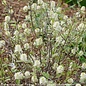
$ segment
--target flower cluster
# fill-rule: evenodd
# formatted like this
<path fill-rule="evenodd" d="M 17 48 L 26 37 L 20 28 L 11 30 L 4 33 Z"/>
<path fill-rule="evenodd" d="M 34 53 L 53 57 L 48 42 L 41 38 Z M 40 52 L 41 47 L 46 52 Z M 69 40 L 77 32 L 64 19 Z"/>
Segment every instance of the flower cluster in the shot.
<path fill-rule="evenodd" d="M 9 71 L 8 73 L 3 73 L 2 76 L 10 76 L 10 77 L 15 83 L 20 84 L 24 83 L 24 82 L 28 84 L 29 83 L 34 84 L 34 86 L 40 85 L 49 86 L 57 86 L 55 85 L 64 83 L 69 85 L 68 86 L 73 84 L 76 86 L 81 86 L 81 84 L 85 84 L 86 82 L 86 33 L 86 29 L 85 8 L 86 7 L 82 6 L 81 9 L 74 13 L 73 16 L 69 16 L 65 14 L 67 10 L 68 9 L 63 8 L 58 5 L 57 6 L 55 1 L 46 2 L 42 0 L 35 0 L 34 3 L 30 1 L 30 2 L 21 9 L 24 15 L 24 20 L 20 21 L 16 21 L 15 17 L 11 16 L 14 12 L 12 8 L 7 16 L 5 16 L 4 23 L 2 31 L 3 32 L 2 37 L 0 40 L 0 56 L 8 56 L 4 60 L 1 58 L 4 63 L 5 60 L 7 65 L 8 63 L 9 65 L 4 66 L 6 67 L 0 70 L 2 71 L 6 70 L 5 69 Z M 80 75 L 77 73 L 81 73 L 79 79 L 79 76 L 77 80 L 77 75 Z M 5 64 L 4 64 L 0 66 L 3 67 Z M 20 82 L 16 81 L 19 80 Z M 8 78 L 10 78 L 9 77 L 5 77 Z"/>

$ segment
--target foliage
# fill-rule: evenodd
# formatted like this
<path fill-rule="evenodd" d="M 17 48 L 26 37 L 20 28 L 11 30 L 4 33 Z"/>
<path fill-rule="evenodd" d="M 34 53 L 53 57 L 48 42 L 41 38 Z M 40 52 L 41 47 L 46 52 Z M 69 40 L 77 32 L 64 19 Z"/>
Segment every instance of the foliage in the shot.
<path fill-rule="evenodd" d="M 0 62 L 0 69 L 1 67 L 0 74 L 0 83 L 5 84 L 31 84 L 35 86 L 40 85 L 49 86 L 51 83 L 51 86 L 55 86 L 58 84 L 68 84 L 72 85 L 73 84 L 75 85 L 77 82 L 82 84 L 86 84 L 85 79 L 86 81 L 86 22 L 85 15 L 86 15 L 85 11 L 85 7 L 83 6 L 80 8 L 71 16 L 66 15 L 65 13 L 67 10 L 56 5 L 54 1 L 46 2 L 46 3 L 42 0 L 38 0 L 37 3 L 32 3 L 34 2 L 29 1 L 27 5 L 22 8 L 22 13 L 24 13 L 24 19 L 21 20 L 23 21 L 19 21 L 19 17 L 17 20 L 13 14 L 14 12 L 12 8 L 7 14 L 7 15 L 2 23 L 3 28 L 1 29 L 0 48 L 0 57 L 1 55 Z M 7 3 L 6 6 L 7 8 Z"/>
<path fill-rule="evenodd" d="M 65 0 L 66 3 L 72 5 L 77 5 L 82 6 L 86 6 L 85 1 L 86 3 L 86 0 Z"/>

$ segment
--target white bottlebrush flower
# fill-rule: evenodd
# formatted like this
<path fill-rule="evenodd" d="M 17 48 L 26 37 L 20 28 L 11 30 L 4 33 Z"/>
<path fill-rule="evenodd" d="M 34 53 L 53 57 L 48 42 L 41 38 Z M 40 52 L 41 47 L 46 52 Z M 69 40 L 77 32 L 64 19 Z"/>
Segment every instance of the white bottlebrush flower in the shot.
<path fill-rule="evenodd" d="M 61 65 L 60 64 L 57 68 L 56 72 L 58 73 L 56 74 L 61 73 L 64 71 L 64 67 Z"/>
<path fill-rule="evenodd" d="M 20 60 L 24 62 L 28 61 L 27 60 L 27 55 L 25 54 L 21 54 L 20 56 Z"/>
<path fill-rule="evenodd" d="M 78 83 L 74 86 L 80 86 L 82 85 Z"/>
<path fill-rule="evenodd" d="M 37 27 L 35 30 L 36 33 L 39 33 L 40 31 L 39 27 L 38 29 Z"/>
<path fill-rule="evenodd" d="M 71 84 L 75 81 L 71 78 L 70 78 L 66 81 Z"/>
<path fill-rule="evenodd" d="M 58 27 L 60 25 L 58 21 L 56 21 L 55 23 L 54 21 L 53 28 L 54 28 Z"/>
<path fill-rule="evenodd" d="M 85 83 L 86 81 L 86 73 L 84 72 L 83 71 L 80 75 L 80 81 L 81 83 Z"/>
<path fill-rule="evenodd" d="M 80 12 L 76 12 L 75 16 L 77 17 L 81 17 L 81 16 Z"/>
<path fill-rule="evenodd" d="M 27 21 L 30 20 L 30 15 L 26 15 L 25 18 Z"/>
<path fill-rule="evenodd" d="M 14 70 L 16 67 L 17 66 L 13 63 L 10 63 L 9 66 L 12 67 L 10 68 Z"/>
<path fill-rule="evenodd" d="M 5 16 L 5 22 L 8 22 L 6 23 L 10 22 L 10 16 Z"/>
<path fill-rule="evenodd" d="M 6 22 L 4 22 L 4 29 L 5 31 L 9 30 L 9 24 Z"/>
<path fill-rule="evenodd" d="M 5 41 L 4 40 L 0 40 L 0 47 L 1 49 L 4 45 L 5 47 Z"/>
<path fill-rule="evenodd" d="M 48 8 L 47 7 L 47 4 L 43 2 L 42 7 L 44 9 Z"/>
<path fill-rule="evenodd" d="M 41 9 L 41 6 L 38 5 L 37 8 L 37 10 Z"/>
<path fill-rule="evenodd" d="M 27 12 L 28 10 L 28 6 L 24 6 L 23 9 L 24 12 Z"/>
<path fill-rule="evenodd" d="M 51 9 L 54 9 L 55 7 L 55 1 L 50 1 L 50 5 Z"/>
<path fill-rule="evenodd" d="M 79 51 L 78 56 L 81 56 L 85 53 L 82 51 L 83 50 Z"/>
<path fill-rule="evenodd" d="M 61 25 L 64 25 L 65 23 L 64 21 L 61 21 Z M 63 28 L 64 29 L 64 28 Z M 64 30 L 63 30 L 64 31 Z"/>
<path fill-rule="evenodd" d="M 3 0 L 2 3 L 3 5 L 7 5 L 7 1 L 5 0 Z"/>
<path fill-rule="evenodd" d="M 64 15 L 63 19 L 66 20 L 68 19 L 68 16 L 66 15 Z"/>
<path fill-rule="evenodd" d="M 62 9 L 63 8 L 59 7 L 56 9 L 56 13 L 57 12 L 61 13 Z"/>
<path fill-rule="evenodd" d="M 28 71 L 25 72 L 25 77 L 28 78 L 30 78 L 30 72 Z"/>
<path fill-rule="evenodd" d="M 70 62 L 69 67 L 70 72 L 73 68 L 73 62 Z"/>
<path fill-rule="evenodd" d="M 34 67 L 40 67 L 40 61 L 39 60 L 35 60 L 34 63 Z"/>
<path fill-rule="evenodd" d="M 61 44 L 64 45 L 65 41 L 64 39 Z"/>
<path fill-rule="evenodd" d="M 21 45 L 17 44 L 16 46 L 15 44 L 15 48 L 14 52 L 20 52 L 18 53 L 22 52 L 22 50 Z"/>
<path fill-rule="evenodd" d="M 61 36 L 57 36 L 59 37 L 56 37 L 56 42 L 60 44 L 62 42 L 63 38 Z"/>
<path fill-rule="evenodd" d="M 30 9 L 30 5 L 28 5 L 28 9 Z"/>
<path fill-rule="evenodd" d="M 71 53 L 74 54 L 76 53 L 76 49 L 75 48 L 71 50 Z"/>
<path fill-rule="evenodd" d="M 34 2 L 31 6 L 32 10 L 37 10 L 37 4 L 35 3 Z"/>
<path fill-rule="evenodd" d="M 33 75 L 31 78 L 32 82 L 36 83 L 37 81 L 38 83 L 38 79 L 36 75 Z"/>
<path fill-rule="evenodd" d="M 54 20 L 58 20 L 58 14 L 57 13 L 53 13 L 52 17 Z"/>
<path fill-rule="evenodd" d="M 86 63 L 85 62 L 83 63 L 82 64 L 81 68 L 84 69 L 86 69 Z"/>
<path fill-rule="evenodd" d="M 38 0 L 38 4 L 43 4 L 43 0 Z"/>
<path fill-rule="evenodd" d="M 37 46 L 44 44 L 43 43 L 42 37 L 39 38 L 38 38 L 34 41 L 34 45 Z"/>
<path fill-rule="evenodd" d="M 23 29 L 27 28 L 27 27 L 26 23 L 23 23 L 22 26 Z"/>
<path fill-rule="evenodd" d="M 23 73 L 19 72 L 18 72 L 14 74 L 15 79 L 23 79 L 24 77 Z"/>
<path fill-rule="evenodd" d="M 40 77 L 39 81 L 40 85 L 46 85 L 47 83 L 47 79 L 44 77 Z"/>
<path fill-rule="evenodd" d="M 48 10 L 48 14 L 49 18 L 53 18 L 52 17 L 54 13 L 51 9 L 49 12 Z M 57 13 L 57 15 L 58 15 L 58 14 Z"/>
<path fill-rule="evenodd" d="M 55 71 L 58 66 L 58 64 L 56 63 L 53 64 L 53 68 Z"/>
<path fill-rule="evenodd" d="M 67 21 L 68 26 L 70 24 L 72 24 L 72 22 L 71 18 L 68 18 Z"/>
<path fill-rule="evenodd" d="M 19 35 L 19 31 L 17 30 L 15 30 L 14 33 L 15 36 L 18 36 Z"/>
<path fill-rule="evenodd" d="M 86 11 L 85 10 L 85 6 L 82 6 L 81 9 L 82 12 Z"/>
<path fill-rule="evenodd" d="M 31 29 L 26 28 L 24 31 L 24 34 L 27 36 L 29 36 L 31 32 Z"/>
<path fill-rule="evenodd" d="M 24 46 L 25 50 L 29 49 L 30 47 L 28 43 L 25 43 Z"/>
<path fill-rule="evenodd" d="M 57 21 L 53 23 L 53 28 L 57 31 L 63 30 L 62 29 L 62 27 L 61 27 L 59 22 Z"/>
<path fill-rule="evenodd" d="M 47 83 L 47 86 L 56 86 L 56 83 Z"/>
<path fill-rule="evenodd" d="M 5 35 L 9 37 L 11 36 L 10 32 L 9 31 L 5 31 Z"/>
<path fill-rule="evenodd" d="M 78 27 L 77 28 L 78 30 L 82 30 L 85 26 L 84 23 L 80 23 Z"/>
<path fill-rule="evenodd" d="M 15 13 L 14 12 L 13 9 L 10 9 L 9 12 L 11 14 Z"/>

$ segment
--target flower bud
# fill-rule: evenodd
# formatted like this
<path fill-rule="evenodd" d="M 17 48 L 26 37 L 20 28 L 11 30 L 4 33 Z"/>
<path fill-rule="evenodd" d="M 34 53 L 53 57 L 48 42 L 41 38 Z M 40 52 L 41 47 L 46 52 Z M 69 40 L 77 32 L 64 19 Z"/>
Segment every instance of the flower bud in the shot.
<path fill-rule="evenodd" d="M 74 86 L 80 86 L 82 85 L 78 83 Z"/>
<path fill-rule="evenodd" d="M 30 15 L 26 15 L 25 18 L 28 22 L 30 19 Z"/>
<path fill-rule="evenodd" d="M 4 29 L 5 31 L 9 30 L 9 24 L 6 22 L 4 22 Z"/>
<path fill-rule="evenodd" d="M 46 85 L 47 83 L 47 79 L 44 77 L 40 77 L 39 81 L 40 85 Z"/>
<path fill-rule="evenodd" d="M 24 46 L 25 50 L 29 49 L 29 47 L 30 47 L 28 43 L 25 43 Z"/>
<path fill-rule="evenodd" d="M 59 37 L 56 37 L 56 42 L 60 44 L 62 42 L 63 38 L 61 36 L 57 36 Z"/>
<path fill-rule="evenodd" d="M 76 49 L 75 48 L 71 50 L 71 53 L 74 54 L 76 53 Z"/>
<path fill-rule="evenodd" d="M 8 22 L 6 23 L 10 22 L 10 16 L 5 16 L 5 22 Z"/>
<path fill-rule="evenodd" d="M 43 4 L 43 0 L 38 0 L 38 4 Z"/>
<path fill-rule="evenodd" d="M 54 9 L 55 7 L 55 1 L 51 1 L 50 4 L 51 9 Z"/>
<path fill-rule="evenodd" d="M 11 36 L 10 32 L 9 31 L 5 31 L 5 35 L 9 37 Z"/>
<path fill-rule="evenodd" d="M 85 53 L 83 51 L 79 51 L 78 55 L 81 56 Z"/>
<path fill-rule="evenodd" d="M 23 9 L 24 12 L 27 12 L 28 10 L 28 6 L 24 6 Z"/>
<path fill-rule="evenodd" d="M 16 72 L 14 76 L 15 78 L 16 79 L 23 79 L 24 77 L 24 76 L 21 72 L 17 72 L 17 74 Z"/>
<path fill-rule="evenodd" d="M 84 72 L 83 71 L 80 75 L 80 81 L 81 83 L 85 83 L 86 81 L 86 73 Z"/>
<path fill-rule="evenodd" d="M 30 72 L 28 71 L 25 72 L 25 77 L 28 78 L 30 78 Z"/>
<path fill-rule="evenodd" d="M 4 45 L 5 47 L 5 41 L 4 40 L 0 40 L 0 47 L 1 49 Z"/>
<path fill-rule="evenodd" d="M 56 69 L 58 65 L 59 64 L 55 63 L 53 65 L 53 69 L 56 70 Z"/>
<path fill-rule="evenodd" d="M 41 7 L 39 6 L 37 6 L 37 10 L 41 9 Z"/>
<path fill-rule="evenodd" d="M 37 38 L 34 43 L 35 46 L 38 46 L 43 44 L 43 42 L 42 37 L 38 38 Z"/>
<path fill-rule="evenodd" d="M 66 20 L 68 19 L 68 16 L 66 15 L 64 15 L 63 19 Z"/>
<path fill-rule="evenodd" d="M 34 83 L 38 82 L 37 76 L 35 75 L 33 75 L 31 79 L 33 83 L 34 81 Z"/>
<path fill-rule="evenodd" d="M 64 67 L 61 65 L 60 64 L 57 68 L 56 72 L 58 73 L 56 74 L 61 73 L 64 71 Z"/>
<path fill-rule="evenodd" d="M 19 35 L 19 31 L 17 29 L 14 33 L 15 36 L 18 36 Z"/>
<path fill-rule="evenodd" d="M 24 62 L 28 61 L 27 60 L 27 55 L 25 54 L 21 54 L 20 56 L 20 60 Z"/>
<path fill-rule="evenodd" d="M 27 27 L 26 23 L 23 23 L 22 26 L 23 29 L 27 28 Z"/>
<path fill-rule="evenodd" d="M 20 45 L 15 45 L 15 49 L 14 52 L 22 52 L 22 49 Z"/>
<path fill-rule="evenodd" d="M 61 7 L 58 7 L 56 11 L 60 13 L 61 13 L 62 9 Z"/>
<path fill-rule="evenodd" d="M 70 78 L 66 81 L 68 81 L 68 83 L 72 84 L 74 81 L 72 78 Z"/>
<path fill-rule="evenodd" d="M 84 69 L 86 69 L 86 63 L 85 62 L 83 63 L 82 64 L 81 68 Z"/>
<path fill-rule="evenodd" d="M 31 29 L 26 28 L 24 31 L 24 34 L 27 36 L 29 36 L 31 32 Z"/>
<path fill-rule="evenodd" d="M 37 10 L 37 4 L 35 3 L 34 2 L 31 6 L 32 10 Z"/>
<path fill-rule="evenodd" d="M 82 12 L 86 11 L 85 10 L 85 6 L 82 6 L 81 9 Z"/>
<path fill-rule="evenodd" d="M 34 67 L 40 67 L 40 61 L 39 60 L 35 60 L 34 63 Z"/>
<path fill-rule="evenodd" d="M 76 12 L 75 15 L 77 17 L 81 17 L 81 16 L 80 12 Z"/>
<path fill-rule="evenodd" d="M 10 9 L 9 12 L 11 14 L 15 13 L 14 12 L 13 9 Z"/>

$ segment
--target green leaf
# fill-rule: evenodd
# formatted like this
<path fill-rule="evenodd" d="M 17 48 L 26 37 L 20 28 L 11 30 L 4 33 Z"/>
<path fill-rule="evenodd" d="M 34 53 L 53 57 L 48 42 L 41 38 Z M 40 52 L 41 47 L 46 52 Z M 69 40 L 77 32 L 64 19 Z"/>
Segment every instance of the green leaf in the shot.
<path fill-rule="evenodd" d="M 86 62 L 86 58 L 82 56 L 83 57 L 79 57 L 80 62 L 83 62 L 81 63 Z"/>
<path fill-rule="evenodd" d="M 18 79 L 16 79 L 16 84 L 20 84 L 20 80 Z"/>
<path fill-rule="evenodd" d="M 49 73 L 43 72 L 42 74 L 45 78 L 49 79 L 50 77 Z"/>

